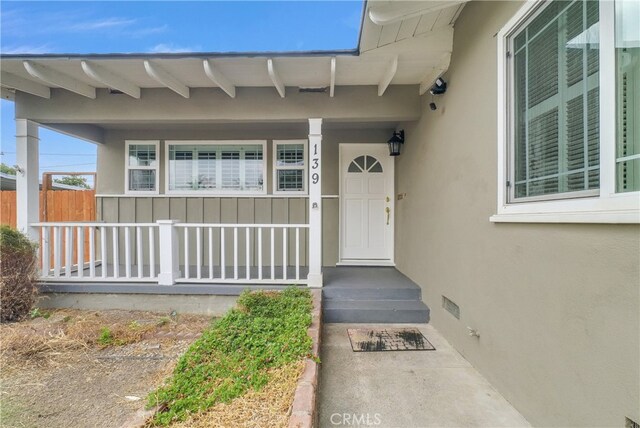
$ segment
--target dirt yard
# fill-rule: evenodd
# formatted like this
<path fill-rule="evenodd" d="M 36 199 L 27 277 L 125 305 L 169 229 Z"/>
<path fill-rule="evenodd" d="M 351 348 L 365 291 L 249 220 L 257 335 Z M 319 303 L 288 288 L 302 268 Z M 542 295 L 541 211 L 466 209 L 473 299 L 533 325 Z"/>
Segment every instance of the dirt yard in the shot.
<path fill-rule="evenodd" d="M 145 396 L 170 374 L 177 359 L 210 323 L 210 317 L 175 314 L 123 311 L 99 311 L 57 310 L 22 322 L 0 326 L 0 427 L 119 427 L 145 405 Z"/>

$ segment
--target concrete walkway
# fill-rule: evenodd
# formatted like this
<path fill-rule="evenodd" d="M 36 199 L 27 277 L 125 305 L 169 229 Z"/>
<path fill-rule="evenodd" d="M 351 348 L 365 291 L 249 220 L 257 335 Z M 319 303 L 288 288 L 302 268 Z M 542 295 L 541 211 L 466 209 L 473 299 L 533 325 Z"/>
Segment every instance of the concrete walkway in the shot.
<path fill-rule="evenodd" d="M 320 428 L 364 426 L 413 428 L 411 427 L 524 427 L 531 425 L 429 324 L 401 325 L 325 324 L 323 329 L 319 397 L 319 424 Z M 436 347 L 436 351 L 415 351 L 356 353 L 352 351 L 346 329 L 354 327 L 418 327 L 427 339 Z"/>

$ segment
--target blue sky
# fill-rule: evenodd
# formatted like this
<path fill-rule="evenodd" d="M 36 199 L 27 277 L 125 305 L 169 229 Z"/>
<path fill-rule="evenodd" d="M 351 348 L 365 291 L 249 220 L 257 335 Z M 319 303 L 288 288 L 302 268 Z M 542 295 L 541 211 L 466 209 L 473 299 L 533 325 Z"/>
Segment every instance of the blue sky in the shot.
<path fill-rule="evenodd" d="M 262 1 L 258 2 L 236 1 L 198 1 L 194 2 L 154 1 L 127 2 L 123 1 L 97 2 L 74 1 L 66 2 L 51 1 L 39 2 L 2 0 L 0 4 L 0 50 L 4 53 L 98 53 L 213 51 L 278 51 L 352 49 L 356 47 L 363 5 L 363 1 Z M 40 163 L 43 170 L 95 170 L 95 146 L 41 128 Z M 1 100 L 1 114 L 2 162 L 15 165 L 15 143 L 14 108 L 12 102 Z"/>

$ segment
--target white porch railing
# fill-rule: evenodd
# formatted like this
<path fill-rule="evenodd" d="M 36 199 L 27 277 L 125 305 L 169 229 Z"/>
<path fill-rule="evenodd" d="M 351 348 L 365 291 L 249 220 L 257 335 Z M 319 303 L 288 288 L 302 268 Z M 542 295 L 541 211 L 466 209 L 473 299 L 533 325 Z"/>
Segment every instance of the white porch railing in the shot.
<path fill-rule="evenodd" d="M 306 277 L 301 277 L 302 252 L 306 247 L 303 234 L 310 226 L 303 224 L 203 224 L 179 223 L 174 226 L 180 230 L 183 238 L 179 259 L 183 267 L 182 276 L 175 281 L 183 282 L 266 283 L 306 283 Z"/>
<path fill-rule="evenodd" d="M 158 223 L 108 223 L 86 222 L 56 222 L 54 223 L 37 223 L 32 225 L 40 228 L 41 244 L 41 279 L 48 280 L 75 281 L 157 281 L 156 247 Z"/>
<path fill-rule="evenodd" d="M 40 229 L 41 245 L 41 281 L 106 282 L 153 282 L 165 285 L 188 282 L 197 283 L 278 284 L 307 284 L 306 258 L 308 254 L 309 224 L 209 224 L 179 223 L 169 220 L 162 220 L 155 223 L 123 223 L 75 222 L 35 223 L 31 225 Z"/>

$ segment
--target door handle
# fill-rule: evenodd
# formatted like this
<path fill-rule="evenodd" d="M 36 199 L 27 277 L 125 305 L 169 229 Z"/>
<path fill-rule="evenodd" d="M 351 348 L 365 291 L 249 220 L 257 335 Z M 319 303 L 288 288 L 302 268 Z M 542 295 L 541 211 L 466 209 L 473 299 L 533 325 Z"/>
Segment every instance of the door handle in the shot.
<path fill-rule="evenodd" d="M 390 207 L 386 207 L 385 211 L 387 215 L 387 219 L 386 224 L 389 225 L 390 221 Z"/>

